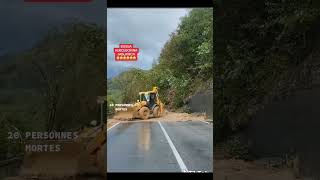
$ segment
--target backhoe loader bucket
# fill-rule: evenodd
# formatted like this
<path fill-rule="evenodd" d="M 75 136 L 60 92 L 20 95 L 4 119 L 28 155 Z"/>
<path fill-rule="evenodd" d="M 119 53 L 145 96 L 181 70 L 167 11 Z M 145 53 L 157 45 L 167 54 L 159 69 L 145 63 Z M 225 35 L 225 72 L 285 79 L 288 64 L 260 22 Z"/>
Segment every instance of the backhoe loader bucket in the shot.
<path fill-rule="evenodd" d="M 96 162 L 98 161 L 97 157 L 92 155 L 87 151 L 85 150 L 86 146 L 83 143 L 71 141 L 69 142 L 54 142 L 49 144 L 54 144 L 56 143 L 61 145 L 61 151 L 57 152 L 39 152 L 29 153 L 25 155 L 20 175 L 22 177 L 36 177 L 40 179 L 45 178 L 58 178 L 77 177 L 82 175 L 86 175 L 93 174 L 97 175 L 103 171 L 104 171 L 102 167 L 98 167 L 96 166 L 105 164 L 104 161 L 104 157 L 99 160 L 104 162 Z"/>
<path fill-rule="evenodd" d="M 126 111 L 116 111 L 113 117 L 113 119 L 121 120 L 125 121 L 126 120 L 131 120 L 135 118 L 137 118 L 138 114 L 137 116 L 137 113 L 135 113 L 135 107 L 128 107 Z"/>
<path fill-rule="evenodd" d="M 106 137 L 107 125 L 103 123 L 104 119 L 103 112 L 104 107 L 101 105 L 101 121 L 100 125 L 93 127 L 85 127 L 80 130 L 78 136 L 70 140 L 47 140 L 39 141 L 37 140 L 25 142 L 26 151 L 21 168 L 21 170 L 18 177 L 7 178 L 7 180 L 34 179 L 44 180 L 73 179 L 85 180 L 86 179 L 96 180 L 105 179 L 106 173 L 106 145 L 105 147 Z M 99 103 L 100 103 L 101 98 L 99 98 Z"/>
<path fill-rule="evenodd" d="M 72 142 L 57 143 L 60 144 L 62 148 L 60 152 L 36 152 L 28 153 L 25 155 L 21 171 L 21 176 L 32 177 L 58 177 L 56 178 L 63 177 L 71 177 L 81 173 L 80 170 L 81 165 L 79 161 L 80 160 L 79 156 L 84 156 L 82 152 L 83 152 L 83 147 L 80 143 Z"/>
<path fill-rule="evenodd" d="M 101 177 L 105 175 L 106 166 L 105 159 L 106 161 L 105 152 L 106 150 L 104 145 L 101 145 L 104 143 L 102 138 L 104 131 L 98 130 L 102 127 L 97 127 L 93 128 L 86 128 L 80 133 L 78 138 L 73 140 L 63 141 L 55 140 L 57 141 L 41 141 L 43 142 L 36 141 L 36 143 L 28 142 L 28 144 L 41 144 L 60 145 L 60 151 L 54 152 L 39 152 L 39 148 L 37 152 L 29 152 L 25 154 L 19 177 L 30 179 L 30 178 L 37 179 L 64 179 L 73 178 L 82 179 L 78 177 L 90 176 Z"/>

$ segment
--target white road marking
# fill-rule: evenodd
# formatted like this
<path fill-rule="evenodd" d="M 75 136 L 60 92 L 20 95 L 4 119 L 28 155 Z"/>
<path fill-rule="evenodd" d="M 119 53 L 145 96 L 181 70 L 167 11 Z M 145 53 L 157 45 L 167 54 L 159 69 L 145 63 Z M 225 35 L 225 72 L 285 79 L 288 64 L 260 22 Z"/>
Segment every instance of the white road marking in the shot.
<path fill-rule="evenodd" d="M 168 142 L 178 163 L 182 172 L 188 172 L 188 170 L 181 157 L 174 145 L 166 131 L 162 125 L 160 121 L 158 121 L 158 123 L 160 126 L 166 138 L 166 139 Z"/>
<path fill-rule="evenodd" d="M 207 124 L 211 124 L 210 123 L 206 121 L 201 120 L 199 121 L 203 122 Z"/>
<path fill-rule="evenodd" d="M 109 131 L 110 130 L 119 124 L 121 123 L 119 122 L 113 125 L 113 126 L 106 130 Z"/>

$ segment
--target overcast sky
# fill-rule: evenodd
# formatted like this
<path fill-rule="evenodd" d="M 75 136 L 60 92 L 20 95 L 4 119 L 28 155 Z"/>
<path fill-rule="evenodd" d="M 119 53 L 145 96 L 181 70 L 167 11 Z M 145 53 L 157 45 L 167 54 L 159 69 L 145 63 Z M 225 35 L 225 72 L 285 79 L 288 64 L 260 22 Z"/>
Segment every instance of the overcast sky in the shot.
<path fill-rule="evenodd" d="M 153 59 L 157 59 L 159 57 L 162 47 L 169 38 L 169 34 L 175 31 L 180 21 L 180 18 L 186 15 L 189 9 L 176 8 L 160 9 L 130 9 L 108 8 L 107 13 L 107 77 L 109 78 L 116 75 L 130 67 L 136 67 L 142 69 L 150 69 L 152 65 Z M 128 43 L 132 44 L 140 50 L 138 62 L 117 62 L 114 58 L 113 48 L 118 47 L 120 43 Z"/>
<path fill-rule="evenodd" d="M 0 55 L 7 53 L 20 51 L 30 47 L 37 41 L 42 38 L 51 27 L 63 24 L 63 23 L 77 19 L 81 21 L 95 23 L 105 26 L 105 15 L 106 17 L 105 9 L 106 9 L 104 1 L 99 0 L 95 0 L 91 3 L 73 4 L 75 3 L 68 4 L 64 3 L 59 5 L 50 3 L 24 3 L 23 0 L 0 0 Z"/>

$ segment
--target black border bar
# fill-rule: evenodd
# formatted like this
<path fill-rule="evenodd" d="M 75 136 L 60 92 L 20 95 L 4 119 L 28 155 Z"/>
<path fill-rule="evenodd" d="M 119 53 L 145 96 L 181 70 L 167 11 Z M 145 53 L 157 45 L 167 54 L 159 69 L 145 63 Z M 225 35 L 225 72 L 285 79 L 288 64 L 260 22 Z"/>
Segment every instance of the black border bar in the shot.
<path fill-rule="evenodd" d="M 213 7 L 213 0 L 106 0 L 107 2 L 107 7 L 110 8 L 133 8 L 142 7 L 140 8 L 147 7 L 172 7 L 170 8 L 179 7 L 187 8 L 206 7 Z"/>
<path fill-rule="evenodd" d="M 110 180 L 129 179 L 137 179 L 142 180 L 147 179 L 145 180 L 160 179 L 164 179 L 168 180 L 170 179 L 174 179 L 179 180 L 177 179 L 189 180 L 187 179 L 194 180 L 212 180 L 213 178 L 213 173 L 107 173 L 107 179 Z"/>

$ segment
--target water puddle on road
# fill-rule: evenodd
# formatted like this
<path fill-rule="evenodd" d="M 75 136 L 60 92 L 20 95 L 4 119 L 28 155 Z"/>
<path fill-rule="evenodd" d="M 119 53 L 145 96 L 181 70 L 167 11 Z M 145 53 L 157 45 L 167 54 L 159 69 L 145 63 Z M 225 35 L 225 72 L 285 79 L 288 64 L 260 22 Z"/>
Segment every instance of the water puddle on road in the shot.
<path fill-rule="evenodd" d="M 139 127 L 138 136 L 138 147 L 140 151 L 147 152 L 150 150 L 151 146 L 151 123 L 149 122 L 145 122 L 140 124 L 142 125 Z"/>

